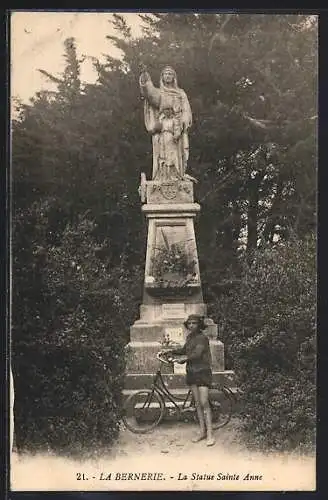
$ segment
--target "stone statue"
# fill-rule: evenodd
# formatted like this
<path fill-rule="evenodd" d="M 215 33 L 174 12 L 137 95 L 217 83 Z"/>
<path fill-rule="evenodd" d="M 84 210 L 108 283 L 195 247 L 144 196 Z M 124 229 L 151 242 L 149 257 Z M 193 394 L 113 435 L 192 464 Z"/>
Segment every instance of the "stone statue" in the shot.
<path fill-rule="evenodd" d="M 153 153 L 153 163 L 152 180 L 167 181 L 181 179 L 185 178 L 186 171 L 189 154 L 189 149 L 188 130 L 192 123 L 192 115 L 190 105 L 186 93 L 178 87 L 176 72 L 172 67 L 167 66 L 161 71 L 160 82 L 160 87 L 156 88 L 153 84 L 149 74 L 144 67 L 139 80 L 141 94 L 144 100 L 144 111 L 145 125 L 148 132 L 152 135 Z"/>

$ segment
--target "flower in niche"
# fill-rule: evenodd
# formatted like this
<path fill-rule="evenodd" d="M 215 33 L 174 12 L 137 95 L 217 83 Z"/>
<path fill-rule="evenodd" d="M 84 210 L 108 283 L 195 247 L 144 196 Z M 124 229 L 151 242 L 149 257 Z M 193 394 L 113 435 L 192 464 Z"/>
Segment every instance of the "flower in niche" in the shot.
<path fill-rule="evenodd" d="M 157 283 L 161 284 L 162 286 L 179 287 L 187 286 L 190 282 L 195 282 L 195 267 L 197 263 L 186 250 L 185 245 L 175 243 L 171 245 L 167 244 L 157 249 L 156 253 L 152 260 L 152 275 Z"/>

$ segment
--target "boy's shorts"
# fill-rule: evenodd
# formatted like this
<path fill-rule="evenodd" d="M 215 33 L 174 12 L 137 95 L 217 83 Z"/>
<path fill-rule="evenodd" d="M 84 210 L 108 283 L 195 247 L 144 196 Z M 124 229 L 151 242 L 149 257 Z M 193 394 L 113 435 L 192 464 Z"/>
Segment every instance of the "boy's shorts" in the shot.
<path fill-rule="evenodd" d="M 194 372 L 187 372 L 186 377 L 186 381 L 187 385 L 195 385 L 199 387 L 202 386 L 211 387 L 212 385 L 212 374 L 211 370 L 200 370 L 202 371 Z"/>

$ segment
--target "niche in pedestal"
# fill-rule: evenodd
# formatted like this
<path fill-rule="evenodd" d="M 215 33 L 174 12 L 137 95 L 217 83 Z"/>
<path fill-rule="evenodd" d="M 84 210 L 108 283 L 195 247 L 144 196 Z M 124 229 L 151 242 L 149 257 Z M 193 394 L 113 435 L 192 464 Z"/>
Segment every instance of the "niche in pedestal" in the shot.
<path fill-rule="evenodd" d="M 196 243 L 192 217 L 182 217 L 177 214 L 168 218 L 162 217 L 157 213 L 157 218 L 149 218 L 148 240 L 145 271 L 145 289 L 150 295 L 155 296 L 159 295 L 163 298 L 171 295 L 191 295 L 195 292 L 201 290 L 200 276 Z"/>

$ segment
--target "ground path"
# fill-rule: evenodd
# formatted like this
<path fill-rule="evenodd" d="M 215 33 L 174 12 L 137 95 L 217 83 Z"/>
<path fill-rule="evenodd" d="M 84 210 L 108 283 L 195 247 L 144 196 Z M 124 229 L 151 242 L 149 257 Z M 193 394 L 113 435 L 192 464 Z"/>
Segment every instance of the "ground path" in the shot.
<path fill-rule="evenodd" d="M 119 439 L 111 451 L 102 453 L 100 459 L 80 462 L 49 455 L 39 455 L 31 457 L 14 455 L 12 467 L 12 488 L 24 490 L 108 490 L 142 491 L 151 490 L 224 490 L 228 491 L 267 490 L 311 490 L 315 488 L 315 458 L 298 456 L 251 453 L 242 445 L 237 430 L 236 421 L 232 420 L 226 427 L 215 432 L 216 444 L 212 447 L 207 447 L 204 441 L 194 444 L 191 439 L 197 429 L 194 424 L 179 422 L 168 422 L 161 425 L 150 434 L 138 435 L 122 429 Z M 248 474 L 253 477 L 258 479 L 244 479 Z M 78 474 L 84 474 L 84 480 L 78 478 Z"/>

